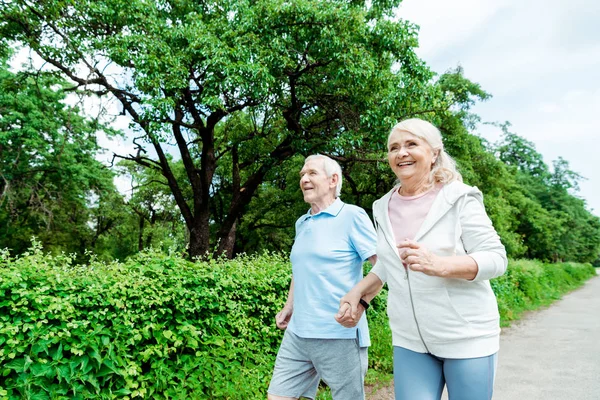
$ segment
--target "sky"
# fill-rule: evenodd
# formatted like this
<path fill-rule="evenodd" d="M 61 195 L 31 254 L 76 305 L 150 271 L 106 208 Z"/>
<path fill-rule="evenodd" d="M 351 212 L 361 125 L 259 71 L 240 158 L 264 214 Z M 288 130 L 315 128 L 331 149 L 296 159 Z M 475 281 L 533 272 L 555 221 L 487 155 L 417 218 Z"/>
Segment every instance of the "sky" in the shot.
<path fill-rule="evenodd" d="M 588 179 L 581 182 L 578 196 L 585 200 L 589 210 L 600 217 L 600 76 L 600 2 L 593 0 L 452 0 L 404 0 L 396 15 L 420 26 L 418 55 L 436 72 L 440 74 L 459 65 L 463 67 L 465 77 L 477 83 L 493 97 L 485 102 L 479 103 L 471 110 L 487 122 L 511 122 L 510 130 L 532 142 L 548 166 L 552 167 L 552 161 L 561 157 L 569 162 L 570 169 Z M 501 133 L 499 128 L 481 125 L 476 133 L 492 142 L 499 140 Z"/>

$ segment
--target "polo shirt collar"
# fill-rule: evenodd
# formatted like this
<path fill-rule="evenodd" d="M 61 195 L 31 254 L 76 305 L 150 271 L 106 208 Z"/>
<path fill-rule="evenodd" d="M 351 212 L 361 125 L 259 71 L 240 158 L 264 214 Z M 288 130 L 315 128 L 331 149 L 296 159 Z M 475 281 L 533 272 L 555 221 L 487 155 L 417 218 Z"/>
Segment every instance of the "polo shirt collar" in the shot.
<path fill-rule="evenodd" d="M 342 208 L 343 208 L 344 204 L 339 197 L 333 202 L 333 203 L 324 210 L 322 210 L 318 213 L 314 215 L 310 215 L 311 209 L 309 209 L 306 215 L 307 217 L 311 216 L 314 217 L 320 214 L 326 213 L 331 215 L 335 217 L 336 216 L 338 215 Z"/>

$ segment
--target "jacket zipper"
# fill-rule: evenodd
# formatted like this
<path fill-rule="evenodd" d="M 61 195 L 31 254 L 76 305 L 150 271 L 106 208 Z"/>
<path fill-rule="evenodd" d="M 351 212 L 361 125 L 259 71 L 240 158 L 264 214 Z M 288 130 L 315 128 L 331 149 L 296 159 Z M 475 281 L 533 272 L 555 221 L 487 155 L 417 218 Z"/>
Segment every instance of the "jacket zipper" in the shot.
<path fill-rule="evenodd" d="M 408 270 L 408 268 L 404 268 L 406 273 L 405 278 L 407 281 L 409 290 L 409 294 L 413 315 L 419 336 L 428 354 L 431 354 L 425 342 L 421 332 L 419 324 L 417 318 L 413 299 L 412 292 L 409 275 Z"/>
<path fill-rule="evenodd" d="M 404 267 L 405 269 L 405 276 L 404 278 L 407 282 L 409 290 L 409 296 L 413 313 L 413 315 L 419 336 L 425 348 L 427 353 L 431 354 L 429 351 L 427 346 L 423 338 L 418 321 L 416 315 L 413 298 L 409 275 L 408 271 L 408 267 Z M 376 231 L 380 228 L 377 220 L 374 216 L 375 226 L 376 224 Z M 386 236 L 386 232 L 382 229 L 383 235 Z M 396 253 L 397 255 L 397 250 L 393 249 Z"/>

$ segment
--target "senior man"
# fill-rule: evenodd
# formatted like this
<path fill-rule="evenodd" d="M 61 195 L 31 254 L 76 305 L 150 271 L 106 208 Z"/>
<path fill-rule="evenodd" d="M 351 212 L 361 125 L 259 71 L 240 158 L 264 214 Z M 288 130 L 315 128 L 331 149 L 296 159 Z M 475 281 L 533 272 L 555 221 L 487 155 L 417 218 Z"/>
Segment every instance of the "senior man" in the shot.
<path fill-rule="evenodd" d="M 367 369 L 367 348 L 370 344 L 366 315 L 363 313 L 355 327 L 345 327 L 339 324 L 334 317 L 338 311 L 341 297 L 363 278 L 362 264 L 368 259 L 373 265 L 376 260 L 376 234 L 372 222 L 362 208 L 342 202 L 339 197 L 342 184 L 341 168 L 337 162 L 323 155 L 314 155 L 306 158 L 305 163 L 300 173 L 300 186 L 306 203 L 310 203 L 310 209 L 295 222 L 296 236 L 291 252 L 292 278 L 285 307 L 276 315 L 276 327 L 286 330 L 278 353 L 272 378 L 268 391 L 268 400 L 285 400 L 303 398 L 314 399 L 321 379 L 329 386 L 334 400 L 355 400 L 364 399 L 364 379 Z M 360 311 L 364 312 L 370 299 L 362 299 Z"/>

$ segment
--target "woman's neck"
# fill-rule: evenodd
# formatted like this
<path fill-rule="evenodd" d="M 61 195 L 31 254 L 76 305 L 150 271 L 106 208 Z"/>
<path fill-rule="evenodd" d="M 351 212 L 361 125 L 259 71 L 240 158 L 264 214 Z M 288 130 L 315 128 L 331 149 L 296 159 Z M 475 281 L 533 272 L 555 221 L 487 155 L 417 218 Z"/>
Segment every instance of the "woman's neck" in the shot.
<path fill-rule="evenodd" d="M 426 178 L 416 181 L 401 181 L 401 185 L 398 191 L 399 195 L 407 197 L 412 197 L 424 193 L 428 191 L 434 187 L 434 183 L 429 181 L 428 177 L 424 177 Z"/>

